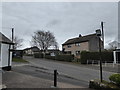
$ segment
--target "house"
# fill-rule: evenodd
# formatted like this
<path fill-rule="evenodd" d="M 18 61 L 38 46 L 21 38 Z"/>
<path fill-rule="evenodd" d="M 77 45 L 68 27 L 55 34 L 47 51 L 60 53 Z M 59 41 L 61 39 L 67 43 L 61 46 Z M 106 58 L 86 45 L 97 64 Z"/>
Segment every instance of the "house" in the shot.
<path fill-rule="evenodd" d="M 40 52 L 40 49 L 36 46 L 32 46 L 34 47 L 27 48 L 23 50 L 24 52 L 24 54 L 30 55 L 34 55 L 36 53 Z"/>
<path fill-rule="evenodd" d="M 12 54 L 11 49 L 13 45 L 13 42 L 0 32 L 0 68 L 7 70 L 11 70 L 12 60 Z"/>
<path fill-rule="evenodd" d="M 96 34 L 91 34 L 84 36 L 83 37 L 80 33 L 79 37 L 69 39 L 64 43 L 62 45 L 62 51 L 67 54 L 73 54 L 75 57 L 80 58 L 80 55 L 81 51 L 88 51 L 92 52 L 99 51 L 99 37 L 96 36 Z M 103 50 L 103 42 L 101 39 L 101 47 Z"/>
<path fill-rule="evenodd" d="M 50 54 L 48 55 L 53 56 L 60 54 L 60 50 L 58 49 L 48 49 L 46 52 L 46 54 Z"/>

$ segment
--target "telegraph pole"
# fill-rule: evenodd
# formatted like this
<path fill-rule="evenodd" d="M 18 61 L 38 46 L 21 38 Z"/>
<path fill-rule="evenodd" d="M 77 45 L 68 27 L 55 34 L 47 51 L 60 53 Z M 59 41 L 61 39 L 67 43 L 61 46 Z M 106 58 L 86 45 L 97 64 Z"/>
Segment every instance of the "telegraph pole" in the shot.
<path fill-rule="evenodd" d="M 102 34 L 103 46 L 103 50 L 104 48 L 104 29 L 103 31 L 104 24 L 103 23 L 105 22 L 101 22 Z"/>
<path fill-rule="evenodd" d="M 12 28 L 12 41 L 14 44 L 14 28 Z M 14 46 L 13 44 L 13 48 L 14 50 Z"/>
<path fill-rule="evenodd" d="M 14 40 L 14 28 L 12 28 L 12 43 Z"/>

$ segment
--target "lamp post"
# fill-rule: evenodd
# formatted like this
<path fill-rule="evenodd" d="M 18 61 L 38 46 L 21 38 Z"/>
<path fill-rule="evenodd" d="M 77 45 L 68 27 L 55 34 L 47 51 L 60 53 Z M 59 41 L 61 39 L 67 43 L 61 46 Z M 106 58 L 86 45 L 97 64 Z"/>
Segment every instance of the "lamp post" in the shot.
<path fill-rule="evenodd" d="M 99 56 L 100 60 L 100 79 L 102 83 L 102 63 L 101 50 L 101 30 L 99 29 L 97 30 L 96 31 L 96 35 L 98 36 L 99 42 L 99 55 L 100 57 Z"/>

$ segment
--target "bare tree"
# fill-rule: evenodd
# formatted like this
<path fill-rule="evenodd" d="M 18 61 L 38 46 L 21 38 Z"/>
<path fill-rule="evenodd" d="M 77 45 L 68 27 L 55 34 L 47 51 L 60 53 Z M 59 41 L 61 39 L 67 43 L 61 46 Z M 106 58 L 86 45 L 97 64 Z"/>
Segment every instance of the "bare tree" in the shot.
<path fill-rule="evenodd" d="M 14 43 L 14 47 L 15 51 L 16 49 L 21 47 L 23 45 L 22 42 L 23 44 L 23 39 L 19 38 L 16 36 L 15 36 L 13 41 Z"/>
<path fill-rule="evenodd" d="M 54 44 L 54 48 L 57 49 L 59 49 L 58 43 L 56 41 Z"/>
<path fill-rule="evenodd" d="M 42 50 L 43 50 L 44 54 L 46 52 L 48 48 L 52 46 L 56 46 L 57 48 L 57 43 L 55 38 L 53 34 L 54 33 L 49 32 L 51 31 L 46 31 L 38 30 L 40 31 L 36 31 L 32 37 L 32 43 L 34 43 L 34 45 L 38 47 Z"/>

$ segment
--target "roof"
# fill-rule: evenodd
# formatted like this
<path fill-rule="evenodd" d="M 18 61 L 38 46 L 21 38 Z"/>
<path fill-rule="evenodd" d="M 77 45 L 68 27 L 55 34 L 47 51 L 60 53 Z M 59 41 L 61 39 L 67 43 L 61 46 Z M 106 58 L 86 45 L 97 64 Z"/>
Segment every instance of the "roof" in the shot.
<path fill-rule="evenodd" d="M 0 32 L 0 42 L 8 44 L 13 44 L 13 42 Z"/>
<path fill-rule="evenodd" d="M 30 50 L 31 49 L 33 51 L 39 51 L 40 50 L 37 46 L 33 46 L 33 47 L 23 49 L 26 50 Z"/>
<path fill-rule="evenodd" d="M 64 43 L 61 45 L 65 45 L 78 43 L 89 41 L 91 38 L 96 37 L 96 34 L 89 34 L 89 35 L 77 37 L 75 38 L 69 39 Z"/>
<path fill-rule="evenodd" d="M 57 52 L 61 50 L 57 49 L 49 49 L 46 51 L 51 52 Z"/>

